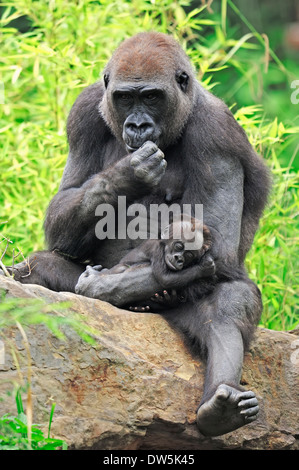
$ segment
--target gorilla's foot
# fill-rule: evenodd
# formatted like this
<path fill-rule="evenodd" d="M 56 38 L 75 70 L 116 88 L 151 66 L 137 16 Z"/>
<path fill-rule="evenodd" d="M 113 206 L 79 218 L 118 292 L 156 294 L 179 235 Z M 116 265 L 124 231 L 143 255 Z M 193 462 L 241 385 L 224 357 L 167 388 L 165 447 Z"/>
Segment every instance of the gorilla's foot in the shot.
<path fill-rule="evenodd" d="M 197 415 L 197 424 L 200 431 L 203 435 L 210 436 L 218 436 L 232 431 L 255 420 L 259 410 L 258 402 L 253 391 L 240 391 L 228 385 L 222 384 L 217 389 L 213 397 L 198 408 Z"/>

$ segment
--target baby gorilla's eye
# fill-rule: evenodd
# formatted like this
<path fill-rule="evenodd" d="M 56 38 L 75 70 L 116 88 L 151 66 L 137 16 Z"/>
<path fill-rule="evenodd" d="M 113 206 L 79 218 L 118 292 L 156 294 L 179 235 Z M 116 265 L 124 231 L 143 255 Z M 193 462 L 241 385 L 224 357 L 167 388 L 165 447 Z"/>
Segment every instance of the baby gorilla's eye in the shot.
<path fill-rule="evenodd" d="M 184 244 L 181 242 L 176 242 L 174 245 L 175 250 L 180 251 L 182 251 L 184 248 Z"/>
<path fill-rule="evenodd" d="M 193 260 L 194 256 L 195 255 L 191 252 L 185 252 L 185 258 L 188 262 L 189 261 Z"/>

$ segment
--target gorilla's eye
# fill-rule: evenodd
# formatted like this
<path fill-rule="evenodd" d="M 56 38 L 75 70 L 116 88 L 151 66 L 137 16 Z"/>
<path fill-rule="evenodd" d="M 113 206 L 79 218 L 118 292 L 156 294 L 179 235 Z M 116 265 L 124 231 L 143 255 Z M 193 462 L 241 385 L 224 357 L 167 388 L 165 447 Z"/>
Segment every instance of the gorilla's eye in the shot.
<path fill-rule="evenodd" d="M 123 93 L 119 95 L 119 99 L 124 102 L 128 102 L 131 98 L 130 94 L 126 93 Z"/>
<path fill-rule="evenodd" d="M 157 98 L 157 94 L 153 93 L 150 93 L 145 96 L 145 97 L 147 100 L 152 102 L 156 100 Z"/>
<path fill-rule="evenodd" d="M 176 242 L 174 245 L 175 250 L 182 251 L 184 248 L 184 244 L 181 242 Z"/>

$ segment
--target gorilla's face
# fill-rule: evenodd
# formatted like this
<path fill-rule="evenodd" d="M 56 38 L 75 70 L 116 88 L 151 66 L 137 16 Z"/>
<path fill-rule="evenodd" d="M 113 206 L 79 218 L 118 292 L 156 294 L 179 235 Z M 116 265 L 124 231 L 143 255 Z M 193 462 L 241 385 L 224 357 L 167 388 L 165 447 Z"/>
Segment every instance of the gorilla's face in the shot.
<path fill-rule="evenodd" d="M 104 119 L 117 139 L 125 144 L 127 151 L 131 153 L 139 148 L 147 141 L 151 141 L 164 151 L 168 146 L 175 143 L 180 136 L 192 109 L 192 94 L 188 95 L 189 87 L 189 76 L 184 72 L 180 74 L 169 74 L 169 77 L 158 77 L 155 81 L 140 77 L 133 80 L 124 80 L 120 77 L 105 75 L 104 80 L 106 89 L 99 108 Z"/>
<path fill-rule="evenodd" d="M 129 153 L 138 149 L 147 141 L 151 141 L 160 146 L 160 139 L 163 134 L 163 119 L 165 107 L 167 106 L 167 97 L 164 90 L 153 85 L 149 84 L 143 85 L 122 84 L 113 88 L 112 95 L 112 103 L 118 117 L 118 121 L 119 125 L 122 129 L 122 138 Z"/>

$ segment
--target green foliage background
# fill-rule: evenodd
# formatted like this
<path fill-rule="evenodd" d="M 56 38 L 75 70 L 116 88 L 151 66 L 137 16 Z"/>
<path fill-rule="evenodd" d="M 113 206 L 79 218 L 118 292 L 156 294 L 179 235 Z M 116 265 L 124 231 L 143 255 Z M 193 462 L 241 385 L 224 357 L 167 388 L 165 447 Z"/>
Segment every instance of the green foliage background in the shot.
<path fill-rule="evenodd" d="M 83 88 L 99 79 L 103 68 L 111 53 L 124 38 L 145 30 L 156 30 L 175 35 L 186 50 L 193 62 L 200 81 L 228 103 L 259 153 L 263 155 L 272 171 L 274 183 L 271 198 L 247 261 L 250 276 L 257 282 L 262 291 L 264 303 L 263 326 L 276 329 L 292 329 L 298 324 L 296 305 L 298 235 L 295 218 L 298 213 L 298 178 L 296 158 L 298 151 L 298 121 L 296 126 L 295 117 L 298 112 L 290 101 L 290 84 L 296 77 L 289 73 L 271 49 L 268 57 L 265 38 L 256 32 L 232 1 L 212 2 L 213 11 L 199 3 L 199 8 L 190 7 L 190 0 L 121 0 L 113 1 L 76 0 L 16 0 L 5 2 L 0 27 L 1 58 L 0 63 L 0 80 L 4 85 L 5 102 L 0 105 L 1 182 L 0 201 L 0 233 L 12 241 L 3 260 L 7 265 L 18 250 L 26 255 L 45 246 L 42 227 L 45 211 L 50 200 L 57 191 L 68 151 L 65 130 L 66 118 L 74 101 Z M 269 108 L 270 93 L 260 94 L 258 100 L 249 99 L 251 89 L 261 85 L 267 93 L 272 77 L 277 75 L 288 87 L 279 97 L 289 111 L 282 122 L 272 114 L 275 107 Z M 233 12 L 237 23 L 246 28 L 246 35 L 229 22 L 228 11 Z M 24 15 L 29 27 L 23 33 L 14 26 Z M 1 240 L 0 253 L 4 251 L 7 240 Z M 260 104 L 266 104 L 271 111 L 268 115 Z"/>

